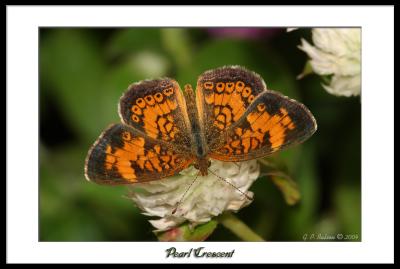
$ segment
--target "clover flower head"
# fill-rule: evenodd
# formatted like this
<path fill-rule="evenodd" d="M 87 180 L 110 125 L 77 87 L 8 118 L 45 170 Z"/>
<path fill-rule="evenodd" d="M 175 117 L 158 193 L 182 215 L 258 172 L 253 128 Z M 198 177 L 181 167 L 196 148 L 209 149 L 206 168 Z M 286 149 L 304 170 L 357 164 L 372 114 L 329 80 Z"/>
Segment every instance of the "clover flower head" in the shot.
<path fill-rule="evenodd" d="M 299 48 L 308 54 L 311 59 L 310 63 L 314 72 L 320 75 L 333 75 L 329 85 L 322 84 L 325 90 L 331 94 L 345 96 L 359 95 L 361 90 L 361 67 L 360 63 L 361 57 L 361 34 L 360 29 L 354 28 L 314 28 L 312 31 L 312 38 L 314 45 L 309 44 L 306 40 L 302 39 Z"/>
<path fill-rule="evenodd" d="M 156 220 L 150 220 L 150 223 L 159 231 L 163 231 L 168 230 L 188 220 L 191 225 L 195 225 L 207 222 L 227 210 L 232 211 L 238 211 L 252 202 L 243 193 L 249 197 L 253 197 L 253 193 L 247 191 L 252 184 L 258 177 L 260 172 L 258 162 L 254 160 L 239 163 L 223 162 L 212 160 L 209 170 L 213 172 L 205 176 L 200 176 L 194 181 L 199 171 L 192 166 L 180 172 L 178 175 L 163 179 L 144 183 L 136 184 L 129 196 L 143 212 L 146 215 L 161 218 Z M 226 182 L 217 176 L 224 178 Z M 240 193 L 233 185 L 241 191 Z M 173 212 L 175 208 L 177 212 Z"/>

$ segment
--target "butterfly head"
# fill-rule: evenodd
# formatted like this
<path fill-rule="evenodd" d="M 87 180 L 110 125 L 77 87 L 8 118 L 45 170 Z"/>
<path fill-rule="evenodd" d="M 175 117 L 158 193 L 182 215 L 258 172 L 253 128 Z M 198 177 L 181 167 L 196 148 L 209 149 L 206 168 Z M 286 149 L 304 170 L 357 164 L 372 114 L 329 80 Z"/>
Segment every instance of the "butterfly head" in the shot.
<path fill-rule="evenodd" d="M 208 174 L 208 168 L 210 167 L 211 163 L 211 161 L 207 158 L 198 158 L 194 164 L 194 167 L 199 170 L 201 175 L 203 176 L 207 176 Z"/>

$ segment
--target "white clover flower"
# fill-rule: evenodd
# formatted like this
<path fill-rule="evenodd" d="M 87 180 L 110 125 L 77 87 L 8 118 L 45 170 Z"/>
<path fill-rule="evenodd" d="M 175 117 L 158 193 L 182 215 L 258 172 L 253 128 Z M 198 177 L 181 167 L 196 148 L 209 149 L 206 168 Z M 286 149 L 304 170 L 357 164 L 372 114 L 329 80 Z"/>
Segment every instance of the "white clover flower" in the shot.
<path fill-rule="evenodd" d="M 252 202 L 243 193 L 252 198 L 254 193 L 247 191 L 254 181 L 258 178 L 260 171 L 259 166 L 256 160 L 242 162 L 238 165 L 234 163 L 212 160 L 209 170 L 229 182 L 240 190 L 240 192 L 226 182 L 209 172 L 208 176 L 203 176 L 199 175 L 196 181 L 190 187 L 198 172 L 198 170 L 191 166 L 183 171 L 178 175 L 164 179 L 144 183 L 136 184 L 129 196 L 143 212 L 144 215 L 161 217 L 161 219 L 149 221 L 158 231 L 164 231 L 172 228 L 188 220 L 193 225 L 207 222 L 227 210 L 234 211 L 238 211 Z M 179 206 L 178 204 L 183 195 L 185 195 Z M 178 209 L 173 214 L 174 208 Z"/>
<path fill-rule="evenodd" d="M 301 41 L 300 49 L 306 52 L 311 59 L 310 63 L 314 72 L 320 75 L 333 75 L 331 80 L 330 85 L 322 85 L 330 94 L 345 96 L 359 95 L 361 90 L 361 66 L 360 62 L 361 58 L 361 34 L 360 29 L 352 28 L 314 28 L 312 31 L 312 39 L 315 46 L 313 46 L 303 39 Z"/>

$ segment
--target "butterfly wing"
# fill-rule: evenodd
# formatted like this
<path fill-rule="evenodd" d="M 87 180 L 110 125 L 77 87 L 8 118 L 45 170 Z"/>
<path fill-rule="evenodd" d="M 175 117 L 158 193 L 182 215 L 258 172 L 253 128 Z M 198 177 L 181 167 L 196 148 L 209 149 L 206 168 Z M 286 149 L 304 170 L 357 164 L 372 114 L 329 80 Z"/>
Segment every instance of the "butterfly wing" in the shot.
<path fill-rule="evenodd" d="M 148 80 L 130 85 L 128 89 L 120 99 L 119 112 L 123 124 L 112 125 L 102 134 L 89 151 L 86 161 L 85 174 L 87 179 L 102 184 L 125 184 L 155 180 L 176 174 L 191 164 L 193 160 L 187 153 L 190 146 L 190 137 L 188 133 L 188 118 L 186 108 L 186 104 L 179 86 L 175 80 L 167 79 Z"/>
<path fill-rule="evenodd" d="M 266 87 L 264 82 L 258 74 L 247 70 L 241 67 L 229 66 L 208 71 L 202 74 L 198 79 L 196 92 L 197 96 L 197 105 L 199 113 L 200 122 L 202 123 L 208 146 L 210 151 L 216 150 L 224 144 L 223 135 L 229 127 L 239 121 L 244 114 L 246 110 L 255 99 L 262 93 L 266 91 Z"/>
<path fill-rule="evenodd" d="M 317 127 L 315 119 L 309 110 L 302 104 L 278 93 L 273 91 L 265 91 L 258 96 L 251 104 L 239 120 L 227 128 L 223 135 L 224 145 L 210 153 L 210 157 L 216 159 L 224 161 L 243 161 L 263 157 L 276 151 L 304 141 L 310 137 L 315 132 Z"/>
<path fill-rule="evenodd" d="M 181 90 L 177 82 L 168 78 L 163 79 L 149 80 L 142 81 L 131 85 L 121 98 L 119 105 L 119 112 L 122 122 L 138 130 L 143 132 L 148 136 L 152 138 L 172 143 L 177 148 L 183 148 L 183 152 L 191 147 L 189 132 L 189 121 L 187 113 L 185 100 Z"/>
<path fill-rule="evenodd" d="M 123 124 L 115 124 L 105 130 L 89 151 L 86 161 L 85 170 L 85 175 L 88 180 L 101 184 L 127 184 L 150 181 L 159 179 L 176 174 L 190 165 L 192 161 L 189 157 L 179 153 L 168 143 L 154 139 L 137 130 Z"/>

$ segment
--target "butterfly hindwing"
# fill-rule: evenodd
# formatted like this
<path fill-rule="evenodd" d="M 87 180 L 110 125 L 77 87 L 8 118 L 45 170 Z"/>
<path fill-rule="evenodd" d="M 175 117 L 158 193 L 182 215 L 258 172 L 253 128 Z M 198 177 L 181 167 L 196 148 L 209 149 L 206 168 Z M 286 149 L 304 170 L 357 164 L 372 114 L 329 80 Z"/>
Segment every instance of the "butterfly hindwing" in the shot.
<path fill-rule="evenodd" d="M 85 174 L 87 179 L 101 184 L 127 184 L 155 180 L 176 174 L 191 164 L 192 160 L 188 157 L 178 153 L 167 143 L 150 138 L 143 133 L 123 124 L 114 124 L 105 131 L 102 134 L 92 147 L 86 159 Z"/>
<path fill-rule="evenodd" d="M 224 140 L 224 145 L 210 153 L 210 157 L 216 159 L 224 161 L 243 161 L 263 157 L 283 148 L 300 143 L 307 139 L 315 132 L 317 127 L 315 119 L 308 109 L 302 104 L 278 93 L 273 91 L 267 91 L 260 94 L 248 108 L 240 120 L 233 124 L 226 130 Z"/>

